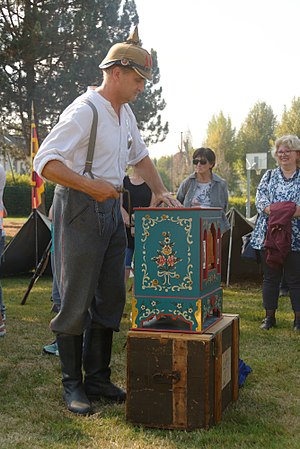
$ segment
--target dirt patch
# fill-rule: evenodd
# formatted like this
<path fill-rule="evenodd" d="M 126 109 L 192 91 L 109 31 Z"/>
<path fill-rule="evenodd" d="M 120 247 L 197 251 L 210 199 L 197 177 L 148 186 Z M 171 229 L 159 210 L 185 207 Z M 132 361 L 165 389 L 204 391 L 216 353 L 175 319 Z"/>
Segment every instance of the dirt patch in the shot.
<path fill-rule="evenodd" d="M 10 219 L 5 219 L 4 222 L 4 227 L 6 234 L 7 237 L 10 238 L 14 237 L 18 232 L 23 225 L 25 223 L 26 219 L 16 219 L 18 220 Z"/>

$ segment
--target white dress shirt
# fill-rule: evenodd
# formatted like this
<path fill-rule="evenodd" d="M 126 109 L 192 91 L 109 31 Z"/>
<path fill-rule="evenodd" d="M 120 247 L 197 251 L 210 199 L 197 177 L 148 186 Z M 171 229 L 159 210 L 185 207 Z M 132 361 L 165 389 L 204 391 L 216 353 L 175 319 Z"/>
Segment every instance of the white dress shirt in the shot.
<path fill-rule="evenodd" d="M 61 115 L 59 121 L 54 127 L 43 142 L 34 159 L 34 169 L 40 176 L 46 163 L 52 160 L 60 160 L 76 173 L 83 174 L 87 153 L 90 133 L 93 117 L 93 112 L 89 105 L 82 103 L 82 99 L 88 99 L 96 106 L 98 113 L 98 124 L 94 155 L 92 167 L 92 172 L 95 178 L 100 178 L 110 182 L 114 185 L 122 185 L 127 165 L 134 165 L 149 154 L 145 144 L 140 135 L 134 115 L 129 105 L 122 105 L 119 118 L 109 102 L 93 89 L 89 88 L 86 92 L 69 105 Z"/>

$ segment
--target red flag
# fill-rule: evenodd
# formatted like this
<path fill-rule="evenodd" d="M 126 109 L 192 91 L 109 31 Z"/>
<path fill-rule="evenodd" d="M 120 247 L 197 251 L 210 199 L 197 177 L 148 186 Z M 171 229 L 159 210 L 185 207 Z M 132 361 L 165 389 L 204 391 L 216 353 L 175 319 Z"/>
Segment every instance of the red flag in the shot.
<path fill-rule="evenodd" d="M 43 200 L 42 195 L 44 192 L 44 182 L 39 176 L 33 169 L 33 161 L 39 147 L 36 127 L 35 122 L 34 110 L 33 101 L 32 103 L 31 126 L 31 156 L 32 178 L 32 209 L 38 209 L 42 204 Z"/>

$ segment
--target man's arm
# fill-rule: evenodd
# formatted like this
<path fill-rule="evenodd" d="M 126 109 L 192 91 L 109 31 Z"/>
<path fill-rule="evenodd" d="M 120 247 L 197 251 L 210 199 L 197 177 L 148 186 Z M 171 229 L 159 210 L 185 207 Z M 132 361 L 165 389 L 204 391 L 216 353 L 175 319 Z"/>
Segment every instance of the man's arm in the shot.
<path fill-rule="evenodd" d="M 42 176 L 55 183 L 81 191 L 89 195 L 97 201 L 102 202 L 110 198 L 118 198 L 119 194 L 114 186 L 109 182 L 99 179 L 92 179 L 86 176 L 81 175 L 74 172 L 61 162 L 57 160 L 50 160 L 45 166 L 42 171 Z"/>
<path fill-rule="evenodd" d="M 170 207 L 182 207 L 182 204 L 169 193 L 164 185 L 158 172 L 151 160 L 148 155 L 135 165 L 138 173 L 145 181 L 150 188 L 154 195 L 154 201 L 152 202 L 152 206 L 157 206 L 163 203 Z"/>

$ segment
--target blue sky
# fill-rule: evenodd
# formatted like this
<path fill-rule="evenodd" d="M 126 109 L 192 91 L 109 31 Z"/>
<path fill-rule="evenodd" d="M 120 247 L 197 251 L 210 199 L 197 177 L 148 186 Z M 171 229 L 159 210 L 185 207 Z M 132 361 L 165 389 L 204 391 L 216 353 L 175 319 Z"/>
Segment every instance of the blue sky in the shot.
<path fill-rule="evenodd" d="M 300 97 L 300 60 L 299 56 L 300 0 L 185 0 L 179 3 L 172 0 L 135 0 L 140 18 L 139 33 L 144 47 L 149 50 L 153 48 L 157 51 L 164 97 L 167 103 L 163 118 L 169 121 L 170 129 L 169 136 L 163 143 L 150 147 L 150 156 L 155 157 L 175 153 L 179 146 L 181 133 L 189 129 L 192 134 L 194 147 L 200 146 L 205 136 L 208 123 L 213 115 L 223 111 L 224 115 L 230 117 L 234 126 L 238 128 L 257 101 L 264 101 L 273 108 L 274 113 L 280 118 L 285 104 L 289 109 L 293 97 Z"/>

